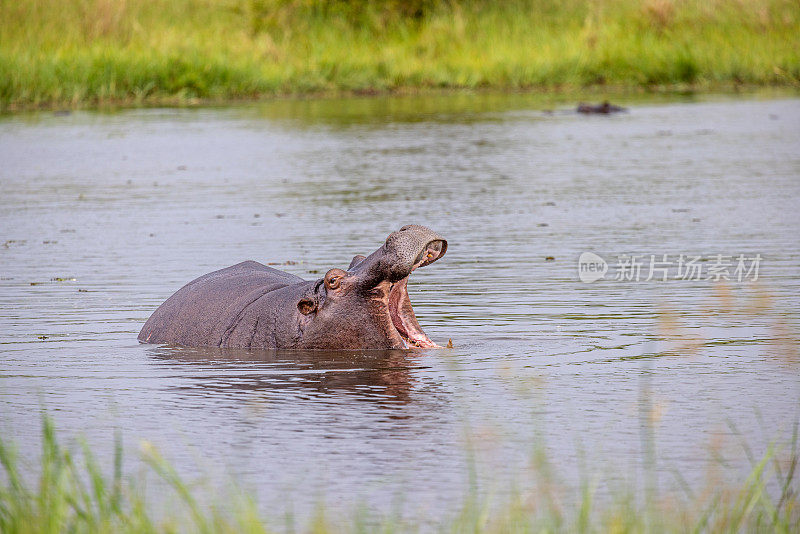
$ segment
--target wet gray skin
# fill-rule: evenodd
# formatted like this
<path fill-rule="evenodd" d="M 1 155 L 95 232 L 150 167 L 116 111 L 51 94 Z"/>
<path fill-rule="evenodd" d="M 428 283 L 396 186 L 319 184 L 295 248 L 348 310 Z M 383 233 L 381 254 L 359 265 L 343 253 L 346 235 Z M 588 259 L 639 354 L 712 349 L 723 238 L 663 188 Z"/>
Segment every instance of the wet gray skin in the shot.
<path fill-rule="evenodd" d="M 417 321 L 407 291 L 408 278 L 412 271 L 435 261 L 446 253 L 447 241 L 430 229 L 417 225 L 408 225 L 389 235 L 382 247 L 366 257 L 357 254 L 347 270 L 332 268 L 319 280 L 309 281 L 253 261 L 246 261 L 203 276 L 189 283 L 174 294 L 151 315 L 137 337 L 141 342 L 194 346 L 210 346 L 244 348 L 276 348 L 326 350 L 343 349 L 394 349 L 439 347 L 424 332 Z"/>

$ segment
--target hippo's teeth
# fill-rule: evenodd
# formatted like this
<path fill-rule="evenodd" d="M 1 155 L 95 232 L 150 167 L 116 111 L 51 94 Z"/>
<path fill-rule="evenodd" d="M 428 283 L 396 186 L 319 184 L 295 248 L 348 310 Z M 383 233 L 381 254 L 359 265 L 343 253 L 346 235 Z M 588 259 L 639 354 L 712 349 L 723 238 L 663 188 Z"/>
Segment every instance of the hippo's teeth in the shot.
<path fill-rule="evenodd" d="M 417 320 L 415 315 L 408 295 L 407 288 L 408 277 L 407 277 L 391 285 L 387 301 L 387 306 L 392 324 L 402 339 L 406 348 L 435 348 L 439 346 L 432 341 L 422 329 Z"/>

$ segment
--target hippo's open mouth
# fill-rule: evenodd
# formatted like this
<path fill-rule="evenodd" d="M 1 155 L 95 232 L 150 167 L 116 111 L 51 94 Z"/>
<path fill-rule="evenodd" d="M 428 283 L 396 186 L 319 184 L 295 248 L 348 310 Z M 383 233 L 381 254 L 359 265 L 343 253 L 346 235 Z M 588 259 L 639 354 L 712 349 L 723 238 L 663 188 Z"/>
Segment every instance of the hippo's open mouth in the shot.
<path fill-rule="evenodd" d="M 402 338 L 408 348 L 436 348 L 440 346 L 433 342 L 422 329 L 417 320 L 409 297 L 407 287 L 409 275 L 393 284 L 390 289 L 388 299 L 388 308 L 394 327 Z M 429 243 L 417 258 L 411 270 L 412 272 L 418 268 L 429 264 L 438 259 L 446 250 L 445 242 L 437 240 Z"/>
<path fill-rule="evenodd" d="M 407 288 L 408 276 L 400 281 L 392 285 L 389 295 L 388 306 L 393 325 L 408 347 L 427 348 L 434 348 L 439 346 L 432 341 L 422 329 L 417 321 L 408 296 Z"/>

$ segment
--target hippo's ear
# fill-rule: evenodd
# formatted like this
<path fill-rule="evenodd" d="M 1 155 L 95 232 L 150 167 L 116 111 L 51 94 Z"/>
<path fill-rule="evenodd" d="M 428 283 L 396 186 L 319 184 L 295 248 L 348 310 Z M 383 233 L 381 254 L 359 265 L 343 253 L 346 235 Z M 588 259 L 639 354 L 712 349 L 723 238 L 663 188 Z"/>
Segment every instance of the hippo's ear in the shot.
<path fill-rule="evenodd" d="M 361 255 L 357 255 L 355 256 L 354 256 L 348 268 L 348 270 L 352 269 L 353 268 L 366 258 L 365 256 Z"/>
<path fill-rule="evenodd" d="M 297 305 L 298 309 L 303 315 L 307 315 L 313 312 L 317 309 L 317 304 L 316 300 L 306 296 L 299 301 Z"/>

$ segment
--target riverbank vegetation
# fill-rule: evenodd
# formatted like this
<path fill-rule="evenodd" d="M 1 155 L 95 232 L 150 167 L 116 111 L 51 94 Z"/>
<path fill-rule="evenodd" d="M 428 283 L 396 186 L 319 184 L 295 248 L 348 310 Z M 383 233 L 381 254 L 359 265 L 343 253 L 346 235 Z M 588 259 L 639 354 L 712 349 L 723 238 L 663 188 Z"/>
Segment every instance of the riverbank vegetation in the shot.
<path fill-rule="evenodd" d="M 286 95 L 399 92 L 439 89 L 476 89 L 570 91 L 601 87 L 611 91 L 672 90 L 724 90 L 744 86 L 800 87 L 800 4 L 793 0 L 512 0 L 497 3 L 486 0 L 377 0 L 115 0 L 0 0 L 0 110 L 114 104 L 177 104 Z"/>
<path fill-rule="evenodd" d="M 139 532 L 261 533 L 275 531 L 275 523 L 266 522 L 252 498 L 240 492 L 229 493 L 221 502 L 201 503 L 196 486 L 188 484 L 151 444 L 142 443 L 140 478 L 123 477 L 123 450 L 118 438 L 109 475 L 104 473 L 90 448 L 85 443 L 79 452 L 60 445 L 51 419 L 44 416 L 40 464 L 26 470 L 7 438 L 0 438 L 0 531 L 5 534 Z M 540 474 L 537 493 L 511 497 L 510 502 L 490 505 L 474 485 L 467 491 L 460 513 L 442 518 L 436 527 L 426 526 L 444 532 L 712 532 L 797 532 L 800 527 L 800 501 L 797 482 L 798 439 L 796 427 L 790 444 L 770 445 L 759 459 L 746 449 L 752 463 L 752 472 L 737 485 L 724 487 L 712 473 L 707 490 L 697 494 L 689 490 L 681 497 L 659 494 L 654 486 L 647 488 L 642 499 L 634 489 L 602 504 L 595 500 L 597 485 L 587 483 L 573 495 L 558 497 L 552 471 L 542 450 L 535 453 L 533 462 Z M 421 525 L 396 517 L 374 517 L 358 511 L 352 519 L 335 518 L 323 508 L 306 524 L 298 524 L 291 518 L 276 522 L 291 532 L 416 532 Z M 153 502 L 147 500 L 147 475 L 155 476 L 166 491 L 157 497 L 163 512 L 154 512 Z"/>

